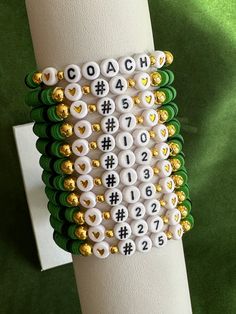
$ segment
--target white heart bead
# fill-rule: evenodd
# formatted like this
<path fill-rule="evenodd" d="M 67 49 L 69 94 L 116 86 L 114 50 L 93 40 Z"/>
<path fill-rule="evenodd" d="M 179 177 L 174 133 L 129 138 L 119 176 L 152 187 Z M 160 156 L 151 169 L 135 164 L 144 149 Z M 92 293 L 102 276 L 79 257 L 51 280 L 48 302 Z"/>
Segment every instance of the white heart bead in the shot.
<path fill-rule="evenodd" d="M 86 209 L 84 216 L 85 222 L 90 226 L 96 226 L 101 224 L 102 220 L 102 214 L 100 210 L 96 208 Z"/>
<path fill-rule="evenodd" d="M 158 153 L 157 158 L 159 160 L 167 159 L 168 158 L 170 153 L 170 149 L 168 145 L 168 144 L 161 142 L 163 143 L 159 143 L 155 145 L 155 149 L 156 148 Z"/>
<path fill-rule="evenodd" d="M 148 110 L 144 110 L 142 114 L 143 120 L 143 124 L 146 126 L 153 127 L 157 125 L 158 123 L 158 115 L 156 111 L 157 110 L 151 109 L 146 109 Z"/>
<path fill-rule="evenodd" d="M 55 68 L 51 67 L 49 67 L 45 68 L 42 72 L 42 81 L 45 85 L 50 86 L 56 85 L 58 81 L 57 74 L 57 70 Z"/>
<path fill-rule="evenodd" d="M 91 61 L 92 62 L 88 62 L 84 64 L 83 63 L 82 70 L 82 74 L 84 78 L 90 80 L 94 80 L 98 78 L 100 74 L 100 69 L 99 65 L 95 62 Z"/>
<path fill-rule="evenodd" d="M 67 66 L 64 71 L 64 77 L 67 82 L 72 83 L 78 83 L 81 78 L 81 71 L 79 66 L 74 64 L 71 64 Z"/>
<path fill-rule="evenodd" d="M 92 169 L 91 163 L 91 159 L 86 156 L 82 156 L 84 157 L 79 157 L 75 160 L 74 165 L 74 167 L 77 173 L 82 174 L 88 174 Z"/>
<path fill-rule="evenodd" d="M 148 73 L 142 72 L 138 72 L 138 73 L 134 75 L 135 84 L 135 88 L 138 90 L 142 90 L 140 91 L 147 90 L 150 86 L 151 81 L 150 79 L 150 75 Z"/>
<path fill-rule="evenodd" d="M 161 178 L 163 178 L 171 175 L 172 171 L 172 167 L 170 162 L 167 160 L 162 160 L 158 162 L 157 162 L 156 166 L 159 170 L 158 176 Z"/>
<path fill-rule="evenodd" d="M 93 80 L 90 86 L 91 92 L 95 97 L 101 98 L 107 96 L 107 95 L 109 92 L 109 86 L 108 82 L 104 79 L 100 78 Z"/>
<path fill-rule="evenodd" d="M 84 175 L 80 175 L 77 179 L 77 185 L 78 189 L 84 192 L 91 191 L 89 190 L 93 189 L 94 185 L 93 178 L 91 175 L 86 174 Z"/>
<path fill-rule="evenodd" d="M 154 246 L 158 248 L 163 247 L 166 245 L 168 240 L 166 234 L 163 232 L 158 232 L 160 233 L 153 234 L 151 235 L 151 239 L 153 243 Z"/>
<path fill-rule="evenodd" d="M 150 164 L 150 163 L 152 159 L 152 153 L 150 149 L 146 147 L 142 147 L 135 149 L 135 151 L 134 153 L 136 157 L 136 160 L 137 164 L 146 165 Z"/>
<path fill-rule="evenodd" d="M 136 64 L 134 59 L 132 57 L 128 56 L 129 57 L 122 57 L 118 60 L 120 71 L 123 74 L 130 74 L 134 72 L 136 68 Z"/>
<path fill-rule="evenodd" d="M 139 237 L 140 236 L 141 236 L 145 235 L 148 231 L 148 225 L 146 221 L 142 219 L 138 219 L 140 220 L 135 220 L 131 222 L 131 224 L 132 234 Z"/>
<path fill-rule="evenodd" d="M 122 241 L 121 240 L 118 244 L 119 253 L 126 256 L 131 256 L 135 253 L 136 249 L 136 246 L 134 241 L 130 239 Z"/>
<path fill-rule="evenodd" d="M 101 128 L 104 133 L 106 133 L 113 134 L 117 132 L 119 128 L 119 123 L 118 119 L 114 116 L 105 116 L 101 121 Z"/>
<path fill-rule="evenodd" d="M 135 55 L 133 56 L 135 57 L 133 57 L 135 61 L 136 65 L 136 70 L 143 71 L 147 71 L 150 66 L 150 60 L 149 56 L 145 53 L 140 53 Z"/>
<path fill-rule="evenodd" d="M 171 225 L 176 225 L 180 222 L 181 218 L 181 214 L 179 210 L 175 209 L 170 209 L 166 211 L 165 215 L 168 219 L 168 224 Z"/>
<path fill-rule="evenodd" d="M 117 134 L 116 139 L 116 146 L 121 149 L 124 150 L 131 148 L 133 144 L 133 139 L 132 135 L 128 132 L 121 132 Z"/>
<path fill-rule="evenodd" d="M 166 178 L 163 178 L 159 180 L 159 184 L 161 187 L 161 192 L 164 193 L 170 193 L 174 191 L 175 185 L 173 179 L 169 177 L 164 177 Z"/>
<path fill-rule="evenodd" d="M 115 98 L 116 110 L 121 113 L 126 113 L 130 112 L 133 108 L 134 104 L 134 102 L 131 96 L 127 95 L 120 95 Z"/>
<path fill-rule="evenodd" d="M 122 192 L 123 192 L 123 197 L 125 202 L 126 201 L 128 203 L 136 203 L 140 198 L 140 192 L 138 188 L 134 186 L 128 186 L 124 188 Z"/>
<path fill-rule="evenodd" d="M 155 141 L 158 142 L 165 142 L 167 140 L 168 136 L 168 131 L 167 127 L 163 124 L 159 124 L 155 126 L 154 126 L 152 130 L 155 132 Z"/>
<path fill-rule="evenodd" d="M 155 98 L 153 92 L 149 90 L 146 90 L 141 92 L 138 94 L 139 100 L 140 98 L 140 102 L 139 106 L 143 108 L 152 108 L 155 102 Z"/>
<path fill-rule="evenodd" d="M 115 140 L 113 136 L 109 134 L 103 134 L 99 136 L 97 140 L 97 145 L 100 150 L 104 152 L 109 152 L 113 150 L 115 146 Z"/>
<path fill-rule="evenodd" d="M 109 85 L 111 93 L 116 94 L 114 95 L 119 95 L 123 94 L 127 91 L 128 85 L 127 81 L 123 76 L 119 75 L 114 77 L 109 81 Z"/>
<path fill-rule="evenodd" d="M 151 53 L 152 57 L 153 55 L 155 59 L 155 63 L 152 66 L 158 69 L 162 68 L 164 66 L 166 59 L 165 53 L 162 51 L 155 51 Z"/>
<path fill-rule="evenodd" d="M 143 218 L 146 212 L 145 206 L 140 202 L 136 202 L 138 203 L 130 204 L 128 207 L 129 217 L 131 217 L 133 219 L 139 219 Z"/>
<path fill-rule="evenodd" d="M 101 155 L 100 159 L 101 167 L 106 170 L 114 170 L 118 165 L 118 159 L 117 155 L 111 152 L 109 152 Z"/>
<path fill-rule="evenodd" d="M 136 183 L 137 179 L 137 175 L 136 171 L 132 168 L 125 168 L 127 169 L 123 169 L 120 171 L 120 175 L 121 183 L 124 185 L 128 185 L 126 186 L 134 185 Z"/>
<path fill-rule="evenodd" d="M 64 90 L 65 97 L 72 102 L 77 101 L 82 97 L 82 93 L 81 86 L 79 84 L 75 83 L 71 83 L 67 85 Z"/>
<path fill-rule="evenodd" d="M 141 237 L 136 238 L 135 242 L 137 250 L 138 251 L 144 253 L 149 252 L 151 250 L 152 246 L 152 242 L 150 238 L 146 235 Z"/>
<path fill-rule="evenodd" d="M 109 78 L 114 76 L 118 74 L 119 70 L 119 66 L 118 62 L 114 59 L 112 58 L 108 58 L 110 59 L 106 59 L 101 62 L 100 67 L 102 75 Z"/>
<path fill-rule="evenodd" d="M 93 192 L 89 191 L 90 192 L 85 192 L 81 193 L 80 198 L 80 203 L 83 207 L 88 208 L 92 208 L 96 206 L 96 196 Z"/>
<path fill-rule="evenodd" d="M 148 131 L 144 129 L 137 129 L 131 134 L 133 135 L 134 143 L 137 146 L 145 146 L 149 143 L 150 139 L 150 135 Z"/>
<path fill-rule="evenodd" d="M 147 220 L 149 231 L 153 233 L 157 233 L 161 231 L 163 227 L 164 224 L 162 218 L 159 216 L 149 216 Z"/>
<path fill-rule="evenodd" d="M 91 240 L 95 242 L 100 242 L 104 240 L 105 236 L 105 229 L 103 225 L 97 225 L 99 226 L 94 226 L 89 228 L 88 231 L 88 235 Z"/>
<path fill-rule="evenodd" d="M 99 99 L 97 103 L 97 109 L 98 113 L 104 116 L 107 116 L 112 114 L 115 110 L 115 104 L 112 98 L 106 97 Z"/>
<path fill-rule="evenodd" d="M 110 211 L 111 217 L 113 221 L 118 222 L 123 222 L 127 220 L 128 216 L 128 209 L 122 204 L 118 204 L 120 205 L 114 206 L 112 207 Z"/>
<path fill-rule="evenodd" d="M 183 227 L 179 224 L 177 225 L 171 226 L 168 228 L 168 232 L 169 230 L 172 234 L 174 240 L 180 240 L 182 238 L 183 234 Z"/>
<path fill-rule="evenodd" d="M 95 243 L 93 246 L 93 254 L 97 257 L 103 259 L 108 257 L 110 253 L 110 247 L 108 243 L 104 241 L 100 241 L 102 242 Z"/>
<path fill-rule="evenodd" d="M 131 235 L 131 229 L 130 225 L 126 222 L 121 222 L 123 223 L 119 223 L 115 224 L 114 229 L 114 235 L 117 239 L 121 240 L 125 240 L 129 238 Z"/>
<path fill-rule="evenodd" d="M 174 193 L 170 193 L 166 194 L 163 194 L 163 200 L 165 203 L 165 208 L 168 209 L 173 209 L 177 206 L 178 202 L 178 198 L 176 194 Z"/>
<path fill-rule="evenodd" d="M 123 168 L 127 168 L 132 167 L 135 163 L 135 155 L 132 151 L 128 150 L 123 150 L 125 151 L 121 151 L 118 155 L 118 159 L 119 165 Z"/>
<path fill-rule="evenodd" d="M 77 137 L 82 138 L 87 138 L 92 134 L 92 130 L 91 123 L 89 121 L 85 120 L 79 120 L 74 126 L 74 132 Z"/>
<path fill-rule="evenodd" d="M 156 191 L 155 185 L 151 183 L 143 183 L 139 185 L 139 187 L 140 193 L 142 198 L 146 199 L 150 199 L 155 197 Z"/>
<path fill-rule="evenodd" d="M 137 171 L 138 179 L 142 182 L 147 182 L 151 180 L 154 174 L 154 172 L 151 166 L 142 165 L 138 167 L 136 171 Z"/>
<path fill-rule="evenodd" d="M 161 208 L 159 200 L 155 199 L 149 199 L 144 202 L 144 205 L 146 209 L 146 213 L 150 216 L 152 216 L 156 215 L 160 213 L 160 208 Z"/>
<path fill-rule="evenodd" d="M 82 139 L 78 139 L 74 141 L 72 145 L 72 150 L 74 154 L 81 157 L 82 156 L 86 156 L 89 151 L 89 145 L 87 141 L 87 140 Z"/>
<path fill-rule="evenodd" d="M 137 124 L 137 120 L 135 116 L 131 113 L 126 113 L 122 114 L 119 118 L 120 128 L 126 131 L 131 131 L 135 128 Z"/>
<path fill-rule="evenodd" d="M 80 100 L 80 101 L 73 102 L 70 106 L 70 114 L 77 119 L 81 119 L 88 115 L 88 108 L 87 104 L 83 101 Z"/>
<path fill-rule="evenodd" d="M 112 206 L 119 205 L 122 201 L 123 197 L 121 191 L 119 189 L 115 188 L 111 189 L 106 190 L 104 196 L 105 196 L 105 200 L 107 204 Z"/>
<path fill-rule="evenodd" d="M 106 171 L 103 173 L 101 178 L 103 186 L 107 188 L 114 188 L 118 186 L 120 181 L 120 178 L 117 172 L 113 170 L 111 171 Z"/>

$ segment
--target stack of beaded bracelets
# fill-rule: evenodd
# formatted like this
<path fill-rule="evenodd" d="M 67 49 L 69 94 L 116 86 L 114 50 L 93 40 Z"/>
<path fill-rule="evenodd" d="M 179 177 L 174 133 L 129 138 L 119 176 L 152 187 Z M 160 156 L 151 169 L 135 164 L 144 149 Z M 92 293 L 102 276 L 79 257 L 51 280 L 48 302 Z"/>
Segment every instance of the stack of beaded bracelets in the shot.
<path fill-rule="evenodd" d="M 41 154 L 40 165 L 43 169 L 42 179 L 46 186 L 45 191 L 49 201 L 50 222 L 54 230 L 54 240 L 61 248 L 72 253 L 87 256 L 93 254 L 100 258 L 106 258 L 111 253 L 118 253 L 130 257 L 135 251 L 148 252 L 153 247 L 159 248 L 165 246 L 169 239 L 179 240 L 182 235 L 193 227 L 194 221 L 190 214 L 191 204 L 182 148 L 184 138 L 179 134 L 180 124 L 176 117 L 179 108 L 172 102 L 176 96 L 176 91 L 171 85 L 174 80 L 173 72 L 165 68 L 174 61 L 171 52 L 155 51 L 149 54 L 143 53 L 117 59 L 106 59 L 99 64 L 95 62 L 88 62 L 80 66 L 73 64 L 66 66 L 63 72 L 49 66 L 41 72 L 34 72 L 27 75 L 25 79 L 26 85 L 33 90 L 26 95 L 26 104 L 32 107 L 31 117 L 35 122 L 33 131 L 39 138 L 35 146 Z"/>

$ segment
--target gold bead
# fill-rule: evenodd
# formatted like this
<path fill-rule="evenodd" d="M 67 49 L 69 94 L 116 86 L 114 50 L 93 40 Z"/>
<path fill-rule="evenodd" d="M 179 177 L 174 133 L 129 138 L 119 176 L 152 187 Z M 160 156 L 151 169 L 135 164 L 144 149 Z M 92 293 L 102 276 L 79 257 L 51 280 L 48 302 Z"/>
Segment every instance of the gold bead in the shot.
<path fill-rule="evenodd" d="M 149 130 L 149 134 L 151 138 L 155 138 L 156 134 L 152 129 L 150 132 Z"/>
<path fill-rule="evenodd" d="M 155 167 L 153 167 L 154 174 L 157 175 L 158 175 L 160 171 L 159 172 L 159 168 Z"/>
<path fill-rule="evenodd" d="M 74 206 L 78 206 L 79 204 L 79 199 L 78 195 L 74 193 L 70 193 L 67 197 L 67 201 L 70 205 Z"/>
<path fill-rule="evenodd" d="M 68 178 L 67 178 L 64 180 L 64 184 L 63 185 L 66 190 L 70 191 L 74 191 L 76 187 L 76 179 L 75 179 L 71 177 Z"/>
<path fill-rule="evenodd" d="M 90 148 L 90 149 L 95 150 L 97 147 L 97 143 L 94 141 L 89 144 Z"/>
<path fill-rule="evenodd" d="M 181 215 L 181 218 L 183 218 L 187 217 L 188 213 L 188 211 L 186 207 L 182 205 L 180 205 L 176 208 L 180 211 Z"/>
<path fill-rule="evenodd" d="M 94 179 L 94 183 L 96 186 L 100 186 L 102 183 L 101 179 L 100 178 L 96 178 Z"/>
<path fill-rule="evenodd" d="M 158 152 L 157 148 L 152 148 L 151 151 L 152 151 L 152 155 L 155 157 L 156 156 L 158 156 Z"/>
<path fill-rule="evenodd" d="M 74 165 L 72 161 L 68 160 L 67 160 L 63 162 L 62 161 L 61 168 L 62 172 L 66 174 L 72 174 L 74 171 Z"/>
<path fill-rule="evenodd" d="M 129 89 L 130 88 L 134 87 L 136 83 L 134 79 L 132 78 L 129 78 L 127 81 Z"/>
<path fill-rule="evenodd" d="M 89 107 L 88 108 L 90 112 L 96 112 L 97 108 L 95 104 L 91 104 L 87 106 Z"/>
<path fill-rule="evenodd" d="M 64 92 L 63 88 L 59 87 L 57 87 L 53 90 L 52 95 L 53 100 L 57 101 L 58 102 L 62 102 L 64 99 Z"/>
<path fill-rule="evenodd" d="M 86 227 L 85 226 L 81 226 L 77 228 L 76 227 L 75 233 L 76 237 L 81 240 L 85 240 L 87 237 L 87 231 L 88 231 Z"/>
<path fill-rule="evenodd" d="M 161 206 L 165 206 L 166 204 L 167 203 L 163 200 L 160 200 L 160 204 Z"/>
<path fill-rule="evenodd" d="M 69 114 L 69 110 L 68 106 L 64 105 L 66 104 L 60 103 L 62 104 L 58 104 L 56 107 L 56 113 L 59 118 L 64 119 L 68 117 L 70 113 Z"/>
<path fill-rule="evenodd" d="M 177 175 L 173 175 L 171 176 L 175 184 L 176 188 L 178 188 L 182 186 L 184 182 L 183 178 L 181 176 Z"/>
<path fill-rule="evenodd" d="M 92 125 L 92 127 L 93 131 L 98 132 L 101 130 L 100 124 L 96 123 Z"/>
<path fill-rule="evenodd" d="M 118 247 L 116 246 L 111 246 L 110 249 L 111 254 L 115 254 L 118 253 Z"/>
<path fill-rule="evenodd" d="M 180 224 L 182 225 L 184 232 L 188 232 L 191 228 L 191 225 L 189 221 L 185 220 L 183 221 L 181 221 Z"/>
<path fill-rule="evenodd" d="M 144 119 L 143 118 L 142 116 L 140 116 L 136 117 L 136 119 L 137 123 L 142 124 Z"/>
<path fill-rule="evenodd" d="M 110 219 L 110 212 L 109 211 L 105 211 L 104 213 L 103 211 L 103 218 L 106 220 Z"/>
<path fill-rule="evenodd" d="M 57 77 L 59 81 L 63 80 L 64 78 L 64 72 L 62 71 L 58 71 L 57 73 Z"/>
<path fill-rule="evenodd" d="M 169 220 L 167 216 L 164 216 L 162 217 L 164 224 L 168 224 Z"/>
<path fill-rule="evenodd" d="M 84 213 L 79 211 L 75 213 L 74 213 L 73 217 L 73 221 L 77 224 L 82 225 L 85 223 L 84 217 Z"/>
<path fill-rule="evenodd" d="M 180 148 L 178 144 L 173 142 L 170 142 L 169 144 L 170 152 L 170 156 L 175 156 L 180 152 Z"/>
<path fill-rule="evenodd" d="M 156 61 L 156 60 L 155 56 L 151 55 L 149 56 L 151 65 L 155 65 Z"/>
<path fill-rule="evenodd" d="M 60 146 L 59 150 L 60 154 L 61 154 L 66 157 L 68 157 L 72 154 L 71 149 L 69 144 L 64 144 Z"/>
<path fill-rule="evenodd" d="M 86 85 L 82 87 L 82 92 L 85 96 L 86 95 L 90 93 L 90 86 Z"/>
<path fill-rule="evenodd" d="M 132 97 L 135 105 L 139 105 L 141 102 L 139 97 L 137 96 L 133 96 L 135 97 Z"/>
<path fill-rule="evenodd" d="M 98 167 L 100 166 L 100 161 L 98 160 L 92 160 L 92 166 L 97 168 Z"/>
<path fill-rule="evenodd" d="M 155 185 L 155 187 L 157 192 L 161 192 L 162 190 L 161 186 L 159 184 Z"/>
<path fill-rule="evenodd" d="M 161 104 L 166 100 L 166 96 L 164 92 L 162 91 L 158 91 L 158 90 L 154 92 L 155 99 L 155 103 L 160 105 Z"/>
<path fill-rule="evenodd" d="M 84 256 L 88 256 L 92 255 L 92 245 L 87 243 L 83 243 L 85 244 L 81 244 L 79 249 L 81 254 Z"/>
<path fill-rule="evenodd" d="M 171 164 L 173 172 L 174 171 L 175 171 L 179 170 L 181 166 L 181 162 L 178 160 L 180 159 L 174 158 L 169 160 Z"/>
<path fill-rule="evenodd" d="M 97 195 L 97 198 L 96 196 L 97 201 L 101 203 L 105 201 L 105 199 L 104 195 Z"/>
<path fill-rule="evenodd" d="M 166 122 L 169 116 L 167 111 L 162 109 L 160 110 L 158 110 L 159 118 L 160 123 L 162 123 Z"/>
<path fill-rule="evenodd" d="M 60 128 L 60 132 L 61 134 L 62 135 L 68 138 L 69 137 L 73 135 L 73 126 L 71 124 L 67 123 L 63 123 Z"/>
<path fill-rule="evenodd" d="M 42 73 L 40 72 L 35 72 L 33 75 L 32 79 L 34 83 L 38 84 L 38 85 L 42 83 Z"/>
<path fill-rule="evenodd" d="M 166 60 L 165 65 L 168 66 L 173 63 L 174 58 L 171 52 L 167 51 L 164 51 L 166 58 Z"/>
<path fill-rule="evenodd" d="M 111 238 L 115 235 L 114 234 L 113 230 L 106 230 L 105 235 L 106 233 L 106 237 Z"/>
<path fill-rule="evenodd" d="M 174 135 L 176 133 L 176 129 L 174 125 L 168 125 L 167 127 L 168 131 L 168 135 L 169 137 Z"/>
<path fill-rule="evenodd" d="M 158 72 L 152 72 L 150 75 L 151 81 L 151 85 L 153 86 L 157 86 L 161 83 L 162 79 L 161 74 Z"/>
<path fill-rule="evenodd" d="M 178 198 L 179 203 L 183 202 L 186 198 L 186 196 L 184 192 L 182 191 L 175 191 L 176 194 Z"/>
<path fill-rule="evenodd" d="M 171 232 L 169 231 L 165 231 L 166 235 L 168 240 L 172 239 L 173 236 Z"/>

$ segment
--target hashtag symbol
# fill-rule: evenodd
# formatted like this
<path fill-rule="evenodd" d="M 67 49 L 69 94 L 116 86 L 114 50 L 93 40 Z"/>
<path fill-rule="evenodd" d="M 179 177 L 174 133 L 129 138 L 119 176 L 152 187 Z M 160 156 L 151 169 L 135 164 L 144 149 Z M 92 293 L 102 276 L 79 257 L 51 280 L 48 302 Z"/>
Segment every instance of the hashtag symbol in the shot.
<path fill-rule="evenodd" d="M 103 115 L 108 114 L 109 114 L 109 113 L 112 108 L 110 100 L 105 100 L 101 105 L 101 110 L 103 114 Z"/>
<path fill-rule="evenodd" d="M 110 169 L 108 168 L 112 169 L 115 163 L 115 160 L 113 155 L 108 156 L 110 155 L 108 155 L 105 160 L 105 165 L 106 169 Z"/>
<path fill-rule="evenodd" d="M 115 177 L 114 173 L 110 173 L 106 178 L 106 183 L 108 188 L 113 187 L 116 183 L 117 182 L 116 179 L 116 175 Z"/>
<path fill-rule="evenodd" d="M 94 86 L 96 94 L 99 95 L 103 95 L 104 91 L 106 90 L 104 81 L 102 80 L 98 80 L 96 85 Z"/>
<path fill-rule="evenodd" d="M 125 226 L 121 226 L 118 233 L 119 235 L 119 237 L 122 241 L 122 239 L 126 239 L 129 233 L 127 227 Z"/>
<path fill-rule="evenodd" d="M 110 196 L 109 195 L 109 200 L 111 205 L 116 205 L 119 201 L 120 197 L 119 199 L 119 195 L 118 192 L 112 192 Z"/>
<path fill-rule="evenodd" d="M 124 255 L 130 255 L 133 250 L 133 246 L 131 242 L 129 242 L 125 244 L 123 248 L 123 251 Z"/>
<path fill-rule="evenodd" d="M 103 151 L 109 150 L 112 145 L 111 140 L 111 138 L 109 137 L 104 137 L 104 138 L 101 142 L 101 144 Z"/>
<path fill-rule="evenodd" d="M 107 133 L 108 132 L 113 132 L 114 129 L 116 125 L 114 118 L 112 117 L 113 118 L 108 118 L 105 124 L 106 126 Z"/>
<path fill-rule="evenodd" d="M 115 216 L 116 214 L 116 221 L 119 222 L 123 221 L 123 220 L 125 217 L 125 212 L 123 208 L 119 209 L 121 208 L 119 208 L 116 213 Z"/>

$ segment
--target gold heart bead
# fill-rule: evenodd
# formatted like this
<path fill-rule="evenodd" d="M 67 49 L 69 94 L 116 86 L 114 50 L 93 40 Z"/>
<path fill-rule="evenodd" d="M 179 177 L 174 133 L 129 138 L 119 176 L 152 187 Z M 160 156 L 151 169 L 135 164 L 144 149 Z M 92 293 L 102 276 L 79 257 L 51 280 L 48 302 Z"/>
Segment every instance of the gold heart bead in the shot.
<path fill-rule="evenodd" d="M 96 219 L 96 215 L 89 215 L 89 218 L 91 222 L 94 222 Z"/>
<path fill-rule="evenodd" d="M 162 151 L 164 155 L 167 155 L 168 149 L 167 148 L 163 148 Z"/>
<path fill-rule="evenodd" d="M 180 237 L 182 234 L 182 229 L 178 229 L 178 230 L 177 232 Z"/>
<path fill-rule="evenodd" d="M 169 181 L 167 184 L 168 188 L 171 189 L 172 189 L 172 181 Z"/>
<path fill-rule="evenodd" d="M 76 88 L 71 88 L 73 89 L 69 89 L 69 93 L 73 96 L 74 96 L 76 92 Z"/>
<path fill-rule="evenodd" d="M 81 153 L 83 150 L 83 146 L 82 145 L 80 146 L 76 146 L 76 149 Z"/>
<path fill-rule="evenodd" d="M 165 138 L 166 134 L 166 129 L 162 129 L 161 132 L 162 136 L 164 136 Z"/>
<path fill-rule="evenodd" d="M 81 168 L 80 169 L 84 171 L 86 166 L 85 164 L 79 164 L 77 165 Z"/>
<path fill-rule="evenodd" d="M 177 222 L 179 219 L 179 214 L 176 214 L 174 217 L 175 221 Z"/>
<path fill-rule="evenodd" d="M 98 239 L 100 235 L 100 232 L 92 232 L 95 238 Z"/>
<path fill-rule="evenodd" d="M 44 75 L 47 81 L 50 79 L 50 73 L 45 73 Z"/>
<path fill-rule="evenodd" d="M 150 105 L 152 98 L 152 96 L 146 96 L 145 98 L 148 104 L 149 103 Z"/>
<path fill-rule="evenodd" d="M 151 121 L 154 122 L 156 118 L 156 115 L 154 114 L 150 114 L 150 116 L 149 116 Z"/>
<path fill-rule="evenodd" d="M 142 78 L 141 80 L 143 85 L 146 86 L 148 82 L 148 79 L 146 78 Z"/>
<path fill-rule="evenodd" d="M 75 111 L 78 113 L 80 113 L 82 109 L 82 106 L 80 105 L 78 106 L 74 106 Z"/>
<path fill-rule="evenodd" d="M 170 165 L 168 164 L 166 165 L 164 166 L 166 167 L 164 167 L 167 172 L 169 172 L 170 168 Z"/>
<path fill-rule="evenodd" d="M 81 180 L 81 182 L 84 188 L 85 186 L 85 189 L 88 185 L 88 180 Z"/>
<path fill-rule="evenodd" d="M 98 252 L 102 257 L 105 251 L 104 249 L 97 249 Z"/>
<path fill-rule="evenodd" d="M 85 126 L 81 127 L 78 127 L 79 132 L 82 134 L 84 134 L 85 130 Z"/>
<path fill-rule="evenodd" d="M 176 199 L 174 198 L 172 198 L 171 201 L 174 206 L 176 202 Z"/>
<path fill-rule="evenodd" d="M 90 200 L 84 200 L 84 202 L 88 207 L 90 204 Z"/>

